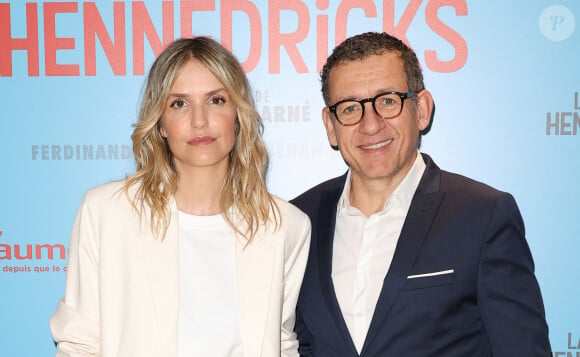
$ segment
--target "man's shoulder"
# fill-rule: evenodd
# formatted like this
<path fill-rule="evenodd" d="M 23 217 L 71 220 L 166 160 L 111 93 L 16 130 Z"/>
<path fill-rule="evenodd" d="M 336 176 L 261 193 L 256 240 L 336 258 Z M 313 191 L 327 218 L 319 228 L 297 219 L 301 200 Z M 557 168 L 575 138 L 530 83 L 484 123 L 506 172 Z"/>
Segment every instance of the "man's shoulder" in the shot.
<path fill-rule="evenodd" d="M 303 210 L 307 207 L 318 205 L 322 194 L 327 193 L 338 195 L 342 192 L 346 179 L 346 174 L 330 179 L 319 184 L 309 189 L 303 193 L 296 197 L 290 201 L 293 204 Z"/>
<path fill-rule="evenodd" d="M 450 193 L 456 193 L 460 195 L 465 195 L 472 198 L 479 196 L 495 197 L 509 195 L 509 194 L 494 187 L 486 183 L 477 180 L 457 173 L 441 170 L 441 187 L 443 191 Z"/>
<path fill-rule="evenodd" d="M 422 153 L 422 155 L 426 165 L 426 169 L 423 175 L 422 182 L 423 185 L 431 189 L 436 188 L 445 192 L 458 192 L 456 193 L 478 192 L 495 195 L 498 194 L 505 194 L 505 193 L 489 185 L 474 178 L 468 177 L 458 173 L 441 169 L 428 154 Z"/>
<path fill-rule="evenodd" d="M 478 180 L 455 173 L 445 171 L 441 170 L 440 191 L 444 195 L 446 203 L 446 207 L 452 207 L 452 209 L 463 214 L 469 213 L 472 215 L 477 215 L 482 214 L 487 215 L 500 207 L 507 212 L 518 211 L 518 206 L 513 195 L 508 192 L 502 191 Z"/>

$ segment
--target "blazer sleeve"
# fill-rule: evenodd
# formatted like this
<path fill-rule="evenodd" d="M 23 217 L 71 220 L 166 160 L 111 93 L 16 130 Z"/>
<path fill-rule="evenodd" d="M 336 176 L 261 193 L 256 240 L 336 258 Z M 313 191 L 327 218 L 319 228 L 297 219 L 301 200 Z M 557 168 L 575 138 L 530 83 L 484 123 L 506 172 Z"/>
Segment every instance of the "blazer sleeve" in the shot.
<path fill-rule="evenodd" d="M 491 215 L 483 243 L 481 261 L 478 280 L 478 303 L 490 342 L 493 356 L 513 356 L 515 351 L 522 356 L 550 356 L 551 352 L 543 303 L 538 283 L 534 274 L 534 265 L 531 253 L 525 238 L 524 226 L 520 213 L 512 196 L 504 193 L 498 200 Z"/>
<path fill-rule="evenodd" d="M 309 357 L 313 355 L 311 344 L 311 336 L 306 327 L 302 318 L 301 312 L 299 308 L 297 308 L 296 315 L 296 322 L 295 331 L 297 334 L 299 342 L 299 353 L 301 357 Z"/>
<path fill-rule="evenodd" d="M 97 235 L 96 229 L 97 223 L 86 196 L 85 196 L 75 219 L 70 240 L 65 295 L 59 302 L 56 310 L 50 319 L 50 326 L 53 337 L 57 345 L 57 357 L 99 356 L 100 350 L 98 279 L 98 263 L 99 259 Z"/>
<path fill-rule="evenodd" d="M 306 215 L 296 209 L 298 216 L 297 220 L 289 217 L 288 225 L 291 231 L 285 242 L 284 284 L 284 296 L 282 312 L 281 341 L 281 356 L 285 357 L 298 356 L 298 344 L 297 337 L 294 331 L 296 308 L 297 301 L 305 270 L 309 250 L 311 231 L 311 225 L 309 220 Z"/>

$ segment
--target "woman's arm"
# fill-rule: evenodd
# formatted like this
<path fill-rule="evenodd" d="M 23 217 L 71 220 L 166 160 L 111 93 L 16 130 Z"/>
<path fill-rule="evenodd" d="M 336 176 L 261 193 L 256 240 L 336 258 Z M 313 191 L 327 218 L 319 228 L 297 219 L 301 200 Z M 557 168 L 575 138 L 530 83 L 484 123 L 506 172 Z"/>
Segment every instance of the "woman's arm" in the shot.
<path fill-rule="evenodd" d="M 298 343 L 294 327 L 296 317 L 295 312 L 296 305 L 305 270 L 308 254 L 311 231 L 311 227 L 309 219 L 303 213 L 299 212 L 298 216 L 288 223 L 288 227 L 296 227 L 288 236 L 285 243 L 284 289 L 284 297 L 282 313 L 281 338 L 281 355 L 286 357 L 291 356 L 298 356 Z M 283 219 L 289 219 L 289 217 L 283 217 Z"/>
<path fill-rule="evenodd" d="M 50 318 L 50 326 L 53 337 L 57 345 L 57 357 L 96 356 L 100 355 L 99 309 L 98 286 L 98 263 L 99 259 L 98 240 L 95 232 L 96 224 L 96 218 L 90 207 L 89 199 L 85 196 L 76 217 L 73 227 L 70 240 L 65 297 L 59 301 L 56 311 Z"/>

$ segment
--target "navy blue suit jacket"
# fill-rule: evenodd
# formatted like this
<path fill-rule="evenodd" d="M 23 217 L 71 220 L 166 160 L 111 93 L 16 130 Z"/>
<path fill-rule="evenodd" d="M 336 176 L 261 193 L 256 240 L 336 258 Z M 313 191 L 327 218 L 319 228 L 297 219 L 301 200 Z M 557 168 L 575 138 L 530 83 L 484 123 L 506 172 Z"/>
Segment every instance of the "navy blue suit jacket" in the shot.
<path fill-rule="evenodd" d="M 428 155 L 423 155 L 427 166 L 413 199 L 401 232 L 391 266 L 386 276 L 362 351 L 360 356 L 527 356 L 551 356 L 542 298 L 535 275 L 532 257 L 524 235 L 524 225 L 516 203 L 511 195 L 459 175 L 440 170 Z M 346 179 L 345 175 L 322 183 L 291 201 L 309 215 L 312 223 L 312 237 L 308 263 L 298 302 L 296 328 L 300 344 L 300 356 L 358 356 L 337 302 L 331 277 L 333 239 L 337 205 Z M 443 271 L 452 269 L 454 273 L 411 279 L 407 276 Z"/>

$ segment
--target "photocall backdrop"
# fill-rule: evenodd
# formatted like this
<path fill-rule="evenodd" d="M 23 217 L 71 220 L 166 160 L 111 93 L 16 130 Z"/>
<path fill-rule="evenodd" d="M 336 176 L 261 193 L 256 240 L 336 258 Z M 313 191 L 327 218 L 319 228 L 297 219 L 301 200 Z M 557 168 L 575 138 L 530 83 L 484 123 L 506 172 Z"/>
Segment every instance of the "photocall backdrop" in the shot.
<path fill-rule="evenodd" d="M 580 356 L 580 240 L 580 159 L 580 35 L 575 22 L 580 18 L 579 0 L 538 1 L 388 0 L 300 1 L 199 0 L 195 1 L 0 1 L 0 348 L 4 356 L 48 356 L 56 352 L 47 322 L 64 290 L 69 233 L 83 193 L 90 187 L 124 177 L 135 170 L 130 137 L 137 114 L 139 94 L 148 69 L 163 46 L 182 36 L 210 35 L 232 49 L 249 75 L 257 107 L 264 120 L 264 133 L 271 159 L 267 183 L 272 192 L 288 200 L 314 185 L 347 170 L 339 154 L 328 145 L 321 118 L 322 106 L 318 73 L 330 50 L 345 37 L 368 31 L 388 31 L 414 47 L 424 71 L 426 85 L 435 98 L 436 112 L 430 132 L 424 137 L 421 150 L 432 155 L 440 167 L 472 177 L 514 194 L 521 210 L 544 299 L 554 356 Z"/>

